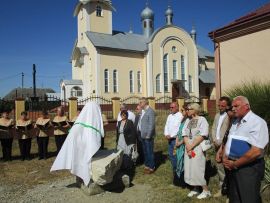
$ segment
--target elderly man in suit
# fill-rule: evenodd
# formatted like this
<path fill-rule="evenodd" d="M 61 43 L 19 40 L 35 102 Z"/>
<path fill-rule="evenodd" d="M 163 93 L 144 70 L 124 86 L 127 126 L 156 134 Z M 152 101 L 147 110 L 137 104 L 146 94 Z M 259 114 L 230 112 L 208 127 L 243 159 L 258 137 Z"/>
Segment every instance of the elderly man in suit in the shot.
<path fill-rule="evenodd" d="M 153 109 L 149 106 L 149 102 L 146 98 L 142 98 L 140 101 L 140 105 L 143 110 L 144 110 L 142 114 L 138 124 L 138 128 L 140 132 L 142 140 L 143 149 L 144 155 L 144 162 L 145 166 L 144 171 L 145 174 L 149 174 L 153 173 L 155 169 L 154 154 L 153 148 L 154 148 L 155 125 L 155 113 Z"/>
<path fill-rule="evenodd" d="M 212 133 L 211 133 L 214 146 L 215 146 L 215 150 L 218 151 L 218 150 L 222 144 L 222 141 L 226 132 L 229 127 L 230 121 L 229 117 L 226 112 L 231 106 L 231 102 L 230 98 L 224 96 L 219 99 L 218 108 L 219 108 L 219 112 L 215 115 L 214 122 L 212 126 Z M 217 163 L 216 161 L 216 166 L 219 178 L 220 184 L 220 190 L 213 196 L 215 197 L 219 197 L 222 195 L 221 192 L 221 187 L 224 181 L 225 176 L 224 165 L 223 167 L 222 163 Z"/>

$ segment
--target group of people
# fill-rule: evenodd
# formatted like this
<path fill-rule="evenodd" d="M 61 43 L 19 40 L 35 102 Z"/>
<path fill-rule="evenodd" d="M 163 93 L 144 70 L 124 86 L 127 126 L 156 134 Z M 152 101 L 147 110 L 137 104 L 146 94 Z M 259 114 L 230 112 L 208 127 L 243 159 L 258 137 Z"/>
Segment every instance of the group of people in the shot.
<path fill-rule="evenodd" d="M 261 202 L 260 191 L 261 180 L 264 178 L 264 150 L 269 141 L 269 133 L 267 123 L 261 118 L 252 112 L 247 98 L 243 96 L 234 97 L 232 103 L 229 97 L 220 97 L 218 104 L 219 111 L 215 116 L 211 131 L 206 119 L 200 115 L 200 106 L 195 103 L 185 105 L 179 110 L 178 104 L 174 102 L 170 105 L 171 114 L 167 117 L 164 133 L 165 137 L 168 141 L 168 152 L 175 178 L 173 179 L 179 181 L 182 186 L 188 185 L 191 190 L 188 194 L 188 197 L 197 196 L 198 199 L 203 199 L 211 196 L 205 179 L 206 165 L 206 150 L 213 146 L 216 153 L 216 167 L 220 183 L 220 187 L 217 193 L 213 197 L 219 197 L 226 194 L 230 203 L 254 203 Z"/>
<path fill-rule="evenodd" d="M 261 203 L 260 190 L 261 181 L 264 176 L 264 150 L 269 141 L 269 135 L 267 123 L 252 111 L 248 99 L 243 96 L 237 96 L 232 101 L 227 97 L 221 97 L 218 102 L 219 111 L 216 115 L 211 130 L 205 117 L 201 116 L 200 105 L 196 103 L 185 104 L 179 108 L 178 102 L 171 102 L 170 107 L 170 113 L 166 121 L 164 129 L 164 136 L 168 143 L 168 155 L 171 162 L 173 173 L 173 183 L 191 189 L 187 196 L 191 197 L 196 196 L 200 200 L 211 196 L 205 177 L 206 169 L 206 152 L 212 145 L 216 153 L 215 161 L 220 183 L 219 192 L 213 196 L 218 197 L 226 193 L 230 203 Z M 11 149 L 13 137 L 10 132 L 15 128 L 18 135 L 22 160 L 30 158 L 31 140 L 32 136 L 30 133 L 32 128 L 38 129 L 37 138 L 40 158 L 47 158 L 48 136 L 49 127 L 53 127 L 57 149 L 60 154 L 56 159 L 51 170 L 70 169 L 72 173 L 83 179 L 86 185 L 90 182 L 89 165 L 92 157 L 101 146 L 104 135 L 104 124 L 99 105 L 93 102 L 86 105 L 79 117 L 72 120 L 79 124 L 72 128 L 66 141 L 68 130 L 72 125 L 65 116 L 62 108 L 58 108 L 56 117 L 51 122 L 46 111 L 33 125 L 26 112 L 22 112 L 21 117 L 16 123 L 8 117 L 8 112 L 3 112 L 0 121 L 0 135 L 4 159 L 11 160 Z M 124 152 L 122 167 L 128 170 L 133 167 L 135 161 L 144 164 L 144 174 L 153 174 L 156 168 L 154 156 L 155 118 L 155 111 L 150 107 L 147 98 L 142 98 L 136 108 L 136 115 L 128 109 L 126 104 L 122 104 L 117 121 L 116 130 L 116 148 Z M 222 189 L 227 188 L 225 193 Z M 60 150 L 64 142 L 64 147 Z"/>
<path fill-rule="evenodd" d="M 15 122 L 13 119 L 9 118 L 9 110 L 4 110 L 1 115 L 0 122 L 0 138 L 2 147 L 3 157 L 3 161 L 12 161 L 12 148 L 13 138 L 16 137 L 18 138 L 19 148 L 20 148 L 21 160 L 30 160 L 31 158 L 30 154 L 31 150 L 32 138 L 37 136 L 38 153 L 39 159 L 44 159 L 48 158 L 48 147 L 49 137 L 52 133 L 55 137 L 55 142 L 58 154 L 68 134 L 68 132 L 77 117 L 74 117 L 70 122 L 66 116 L 65 116 L 63 107 L 58 107 L 56 115 L 53 120 L 50 119 L 47 111 L 43 111 L 40 117 L 36 120 L 35 124 L 28 116 L 28 113 L 25 111 L 21 112 L 20 118 Z M 78 114 L 80 110 L 79 108 Z"/>

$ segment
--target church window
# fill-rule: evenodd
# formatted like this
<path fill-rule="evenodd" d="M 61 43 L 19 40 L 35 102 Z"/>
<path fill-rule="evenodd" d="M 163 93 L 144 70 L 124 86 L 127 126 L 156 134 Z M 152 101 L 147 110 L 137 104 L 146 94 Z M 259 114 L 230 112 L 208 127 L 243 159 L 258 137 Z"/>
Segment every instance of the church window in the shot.
<path fill-rule="evenodd" d="M 176 80 L 177 78 L 177 61 L 175 60 L 173 60 L 173 80 Z"/>
<path fill-rule="evenodd" d="M 160 83 L 160 75 L 159 73 L 156 77 L 156 91 L 157 93 L 161 92 Z"/>
<path fill-rule="evenodd" d="M 109 91 L 109 73 L 108 69 L 105 69 L 104 72 L 104 87 L 105 93 L 108 93 Z"/>
<path fill-rule="evenodd" d="M 144 28 L 148 27 L 147 26 L 147 24 L 145 20 L 144 22 Z"/>
<path fill-rule="evenodd" d="M 149 27 L 152 28 L 153 28 L 153 22 L 151 20 L 149 23 Z"/>
<path fill-rule="evenodd" d="M 134 78 L 133 71 L 130 71 L 129 73 L 129 77 L 130 89 L 130 93 L 134 93 Z"/>
<path fill-rule="evenodd" d="M 72 87 L 71 92 L 71 97 L 81 97 L 82 95 L 82 89 L 80 87 L 76 86 L 74 87 Z"/>
<path fill-rule="evenodd" d="M 177 52 L 177 49 L 174 45 L 172 48 L 172 52 L 175 53 Z"/>
<path fill-rule="evenodd" d="M 118 92 L 118 74 L 117 70 L 114 70 L 113 73 L 113 92 L 116 93 Z"/>
<path fill-rule="evenodd" d="M 163 74 L 164 82 L 164 91 L 167 92 L 168 92 L 169 88 L 168 90 L 168 84 L 169 86 L 168 81 L 168 54 L 166 54 L 165 56 L 164 54 L 163 61 L 163 72 L 164 76 Z"/>
<path fill-rule="evenodd" d="M 193 92 L 192 87 L 193 89 L 192 81 L 193 83 L 192 78 L 192 77 L 193 76 L 189 75 L 189 82 L 188 80 L 189 88 L 189 93 Z"/>
<path fill-rule="evenodd" d="M 142 87 L 141 82 L 141 73 L 139 70 L 137 73 L 137 84 L 138 88 L 137 86 L 138 90 L 138 93 L 141 93 L 142 92 L 142 88 L 141 85 Z"/>
<path fill-rule="evenodd" d="M 96 16 L 101 17 L 102 15 L 102 9 L 100 5 L 97 5 L 96 8 Z"/>
<path fill-rule="evenodd" d="M 187 79 L 185 77 L 186 72 L 185 74 L 185 64 L 184 57 L 185 56 L 181 55 L 181 79 L 183 80 Z"/>

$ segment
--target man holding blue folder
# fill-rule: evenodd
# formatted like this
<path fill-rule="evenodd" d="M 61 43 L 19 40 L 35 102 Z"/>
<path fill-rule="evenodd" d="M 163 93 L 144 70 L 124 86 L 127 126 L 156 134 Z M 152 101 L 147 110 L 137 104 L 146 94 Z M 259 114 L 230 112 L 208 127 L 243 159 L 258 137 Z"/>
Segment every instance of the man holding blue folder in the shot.
<path fill-rule="evenodd" d="M 264 171 L 265 163 L 263 158 L 264 154 L 264 149 L 269 141 L 268 127 L 265 121 L 251 111 L 248 99 L 242 96 L 234 98 L 232 105 L 234 114 L 237 119 L 232 125 L 228 136 L 228 140 L 225 147 L 225 154 L 223 158 L 223 164 L 229 171 L 229 190 L 228 192 L 230 203 L 257 203 L 261 202 L 260 191 L 261 181 L 264 176 Z"/>

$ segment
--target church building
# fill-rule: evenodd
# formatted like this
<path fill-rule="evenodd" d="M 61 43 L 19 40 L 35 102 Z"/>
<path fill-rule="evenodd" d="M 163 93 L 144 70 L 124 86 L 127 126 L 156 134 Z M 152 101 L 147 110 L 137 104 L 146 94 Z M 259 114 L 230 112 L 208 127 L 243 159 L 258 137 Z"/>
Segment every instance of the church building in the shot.
<path fill-rule="evenodd" d="M 77 18 L 78 26 L 78 36 L 75 42 L 72 52 L 72 80 L 65 80 L 61 81 L 61 97 L 64 99 L 74 96 L 82 99 L 94 95 L 102 96 L 106 98 L 118 97 L 122 98 L 131 96 L 148 97 L 156 97 L 169 96 L 174 98 L 179 96 L 186 97 L 196 97 L 207 96 L 213 99 L 215 98 L 215 83 L 214 58 L 213 54 L 196 43 L 196 32 L 194 26 L 189 34 L 185 30 L 173 24 L 173 10 L 169 5 L 165 11 L 164 26 L 157 28 L 154 27 L 154 12 L 147 4 L 141 13 L 141 23 L 142 33 L 138 34 L 131 31 L 127 32 L 113 30 L 113 26 L 112 12 L 115 10 L 111 0 L 80 0 L 75 9 L 74 14 Z"/>

